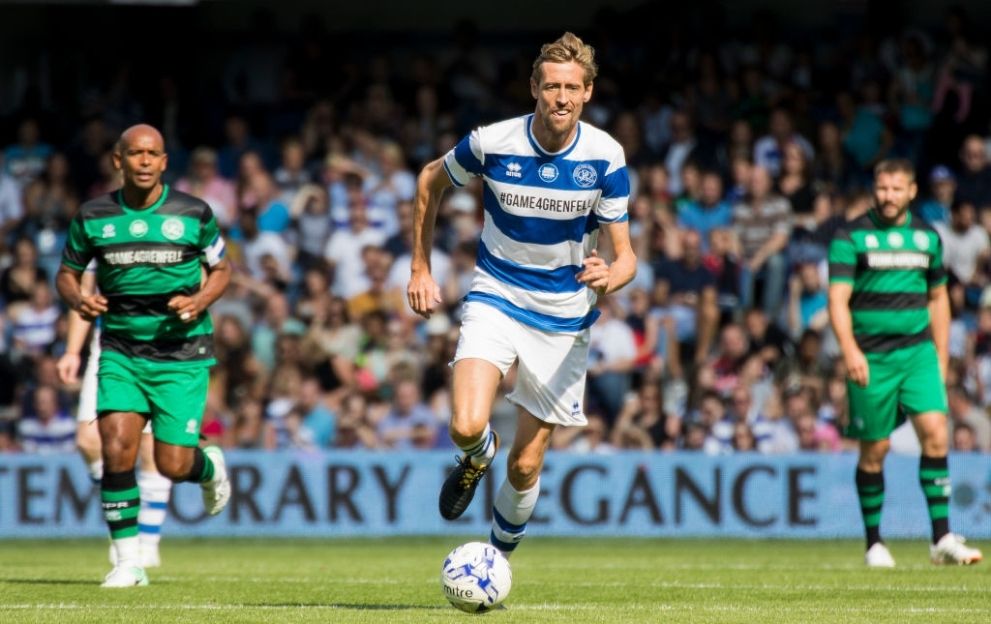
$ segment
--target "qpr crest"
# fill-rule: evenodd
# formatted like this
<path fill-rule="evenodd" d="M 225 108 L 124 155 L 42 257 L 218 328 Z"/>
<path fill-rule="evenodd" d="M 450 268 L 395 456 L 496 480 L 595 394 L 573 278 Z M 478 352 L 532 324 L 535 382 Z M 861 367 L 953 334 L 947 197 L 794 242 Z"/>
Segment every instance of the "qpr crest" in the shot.
<path fill-rule="evenodd" d="M 184 224 L 180 219 L 174 218 L 169 218 L 162 223 L 161 230 L 163 236 L 169 240 L 176 240 L 182 237 L 184 233 Z"/>
<path fill-rule="evenodd" d="M 547 163 L 538 167 L 538 175 L 542 181 L 549 183 L 553 182 L 558 178 L 559 174 L 558 168 L 552 163 Z"/>
<path fill-rule="evenodd" d="M 573 180 L 578 187 L 585 188 L 589 188 L 595 185 L 597 178 L 597 173 L 594 167 L 591 165 L 583 163 L 577 166 L 573 171 Z"/>

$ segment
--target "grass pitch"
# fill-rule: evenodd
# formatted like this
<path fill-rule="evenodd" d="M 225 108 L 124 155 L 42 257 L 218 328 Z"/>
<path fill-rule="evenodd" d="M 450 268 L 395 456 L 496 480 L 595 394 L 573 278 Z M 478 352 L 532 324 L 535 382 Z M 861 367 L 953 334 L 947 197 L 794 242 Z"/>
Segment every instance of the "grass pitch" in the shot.
<path fill-rule="evenodd" d="M 256 622 L 260 623 L 453 622 L 483 619 L 491 624 L 580 622 L 747 623 L 865 622 L 875 623 L 991 623 L 991 561 L 969 568 L 930 566 L 925 542 L 897 542 L 890 545 L 899 566 L 893 570 L 868 570 L 863 567 L 861 541 L 788 542 L 784 541 L 554 539 L 530 537 L 513 557 L 514 585 L 505 610 L 481 615 L 467 615 L 447 605 L 439 586 L 439 570 L 445 553 L 466 539 L 410 538 L 315 540 L 164 540 L 162 568 L 150 570 L 151 586 L 126 590 L 102 590 L 97 586 L 109 568 L 105 541 L 0 541 L 0 623 L 97 622 Z M 988 554 L 991 544 L 978 544 Z"/>

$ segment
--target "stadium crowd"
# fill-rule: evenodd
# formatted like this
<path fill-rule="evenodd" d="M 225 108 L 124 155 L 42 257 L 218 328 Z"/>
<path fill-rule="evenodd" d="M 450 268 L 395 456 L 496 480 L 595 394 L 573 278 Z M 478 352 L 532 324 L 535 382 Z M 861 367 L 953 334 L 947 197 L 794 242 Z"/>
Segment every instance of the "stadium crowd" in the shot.
<path fill-rule="evenodd" d="M 426 321 L 412 314 L 406 302 L 416 172 L 479 123 L 532 110 L 528 83 L 532 45 L 486 39 L 464 23 L 448 44 L 390 53 L 338 55 L 319 28 L 305 28 L 291 38 L 264 38 L 227 60 L 211 103 L 182 94 L 182 76 L 162 71 L 151 96 L 130 90 L 131 66 L 121 63 L 106 82 L 80 85 L 72 114 L 44 107 L 45 76 L 34 75 L 7 110 L 11 136 L 0 159 L 0 451 L 70 451 L 77 389 L 59 386 L 54 366 L 65 345 L 66 313 L 52 290 L 69 221 L 81 202 L 116 188 L 110 153 L 119 130 L 140 120 L 162 128 L 170 155 L 167 182 L 208 202 L 225 232 L 236 273 L 228 293 L 212 308 L 218 353 L 202 433 L 226 448 L 307 449 L 332 448 L 448 448 L 449 362 L 457 342 L 459 303 L 470 284 L 482 214 L 480 184 L 455 190 L 443 198 L 431 267 L 444 295 L 444 309 Z M 559 429 L 553 447 L 599 453 L 625 449 L 722 453 L 838 452 L 852 446 L 839 435 L 846 412 L 845 372 L 826 313 L 826 250 L 835 228 L 871 206 L 872 167 L 881 157 L 902 156 L 917 164 L 920 194 L 914 209 L 943 237 L 953 311 L 948 388 L 954 450 L 991 453 L 991 181 L 987 49 L 967 29 L 966 15 L 950 10 L 941 28 L 794 41 L 771 28 L 695 41 L 673 35 L 662 45 L 637 46 L 604 27 L 586 38 L 599 49 L 600 76 L 584 120 L 610 131 L 624 147 L 634 187 L 628 212 L 640 269 L 634 283 L 599 304 L 603 314 L 593 327 L 585 429 Z M 500 400 L 492 423 L 505 434 L 515 423 L 515 408 Z M 895 448 L 911 449 L 912 434 L 894 437 Z"/>

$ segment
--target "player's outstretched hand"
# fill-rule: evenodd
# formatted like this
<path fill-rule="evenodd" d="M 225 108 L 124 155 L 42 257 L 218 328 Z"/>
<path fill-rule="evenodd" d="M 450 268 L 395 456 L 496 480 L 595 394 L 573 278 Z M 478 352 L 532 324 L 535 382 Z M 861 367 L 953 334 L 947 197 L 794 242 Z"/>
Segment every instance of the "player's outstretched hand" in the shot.
<path fill-rule="evenodd" d="M 90 321 L 108 311 L 108 300 L 100 294 L 95 294 L 91 295 L 85 295 L 80 298 L 79 304 L 76 310 L 85 320 Z"/>
<path fill-rule="evenodd" d="M 576 275 L 577 280 L 590 288 L 594 289 L 597 295 L 601 296 L 605 294 L 609 283 L 609 266 L 604 259 L 598 256 L 597 250 L 593 249 L 588 257 L 583 260 L 583 270 Z"/>
<path fill-rule="evenodd" d="M 80 365 L 80 358 L 79 354 L 71 353 L 65 353 L 59 359 L 56 364 L 56 369 L 59 380 L 64 384 L 71 385 L 78 382 L 78 372 Z"/>
<path fill-rule="evenodd" d="M 181 321 L 188 323 L 195 321 L 204 310 L 205 308 L 197 297 L 180 295 L 172 297 L 168 303 L 168 308 L 177 314 Z"/>
<path fill-rule="evenodd" d="M 858 349 L 846 355 L 844 359 L 847 370 L 847 376 L 854 382 L 862 387 L 866 387 L 869 382 L 869 365 L 862 351 Z"/>
<path fill-rule="evenodd" d="M 408 284 L 407 292 L 408 302 L 412 310 L 420 316 L 428 319 L 442 301 L 440 289 L 430 273 L 426 271 L 414 271 Z"/>

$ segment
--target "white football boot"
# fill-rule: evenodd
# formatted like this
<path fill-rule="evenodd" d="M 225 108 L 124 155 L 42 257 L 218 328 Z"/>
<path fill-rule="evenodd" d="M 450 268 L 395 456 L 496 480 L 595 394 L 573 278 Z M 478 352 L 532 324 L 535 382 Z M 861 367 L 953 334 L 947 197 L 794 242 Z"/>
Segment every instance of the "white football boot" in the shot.
<path fill-rule="evenodd" d="M 983 557 L 980 550 L 966 546 L 964 537 L 951 533 L 947 533 L 935 544 L 930 546 L 930 557 L 933 564 L 940 565 L 944 564 L 959 565 L 968 565 L 980 562 Z"/>
<path fill-rule="evenodd" d="M 219 514 L 227 504 L 231 494 L 231 487 L 228 477 L 224 457 L 220 448 L 216 446 L 208 446 L 203 449 L 203 453 L 209 457 L 214 466 L 214 478 L 201 484 L 204 506 L 209 515 Z"/>
<path fill-rule="evenodd" d="M 895 568 L 895 561 L 892 556 L 886 545 L 881 542 L 877 542 L 868 549 L 865 554 L 865 564 L 871 568 Z"/>
<path fill-rule="evenodd" d="M 116 566 L 107 575 L 104 581 L 101 585 L 102 588 L 124 588 L 142 586 L 146 586 L 150 583 L 144 569 L 137 567 L 128 567 Z"/>

